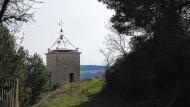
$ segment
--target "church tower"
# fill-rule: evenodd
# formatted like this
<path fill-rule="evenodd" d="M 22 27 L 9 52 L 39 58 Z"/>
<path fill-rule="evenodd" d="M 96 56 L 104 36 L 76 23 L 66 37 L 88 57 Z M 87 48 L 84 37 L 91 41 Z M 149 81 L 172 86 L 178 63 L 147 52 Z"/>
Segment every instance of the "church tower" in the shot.
<path fill-rule="evenodd" d="M 52 85 L 61 85 L 67 83 L 76 82 L 80 80 L 80 54 L 81 54 L 78 50 L 64 35 L 62 27 L 61 27 L 60 34 L 60 35 L 58 38 L 51 47 L 51 48 L 48 49 L 48 53 L 46 53 L 47 63 L 47 68 L 51 75 L 51 81 Z M 62 26 L 62 22 L 59 24 Z"/>

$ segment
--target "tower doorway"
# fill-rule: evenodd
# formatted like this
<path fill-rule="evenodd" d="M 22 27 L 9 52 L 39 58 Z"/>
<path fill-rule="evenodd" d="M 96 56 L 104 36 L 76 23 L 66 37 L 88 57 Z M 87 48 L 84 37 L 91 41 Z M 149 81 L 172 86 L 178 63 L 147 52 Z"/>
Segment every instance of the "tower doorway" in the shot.
<path fill-rule="evenodd" d="M 72 73 L 69 74 L 69 79 L 70 83 L 74 81 L 74 74 Z"/>

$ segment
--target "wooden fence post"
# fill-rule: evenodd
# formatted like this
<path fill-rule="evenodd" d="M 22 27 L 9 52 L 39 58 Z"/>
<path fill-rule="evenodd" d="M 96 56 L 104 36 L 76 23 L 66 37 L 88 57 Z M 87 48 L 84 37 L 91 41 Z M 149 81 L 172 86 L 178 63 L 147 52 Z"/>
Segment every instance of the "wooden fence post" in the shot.
<path fill-rule="evenodd" d="M 19 79 L 17 77 L 16 82 L 16 107 L 19 107 Z"/>

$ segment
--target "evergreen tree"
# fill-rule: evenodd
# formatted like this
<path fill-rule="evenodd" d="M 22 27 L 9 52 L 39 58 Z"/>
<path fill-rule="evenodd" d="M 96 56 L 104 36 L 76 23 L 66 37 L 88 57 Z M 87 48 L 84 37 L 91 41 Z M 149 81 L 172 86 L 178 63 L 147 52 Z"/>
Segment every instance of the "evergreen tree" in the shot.
<path fill-rule="evenodd" d="M 26 54 L 25 50 L 23 50 L 23 47 L 17 47 L 16 45 L 15 38 L 10 34 L 8 29 L 4 27 L 1 26 L 0 29 L 0 57 L 1 55 L 0 60 L 0 78 L 3 78 L 11 76 L 15 76 L 19 77 L 21 72 L 23 71 L 24 67 L 25 56 Z"/>
<path fill-rule="evenodd" d="M 119 93 L 129 100 L 145 99 L 154 99 L 152 98 L 160 99 L 164 102 L 168 103 L 174 98 L 173 106 L 184 106 L 188 103 L 187 99 L 189 99 L 190 95 L 188 91 L 186 91 L 190 89 L 189 83 L 190 83 L 189 75 L 190 61 L 190 41 L 189 22 L 190 0 L 98 0 L 106 4 L 108 8 L 115 10 L 115 15 L 111 19 L 113 26 L 120 34 L 124 34 L 126 36 L 132 36 L 130 44 L 132 51 L 116 61 L 114 65 L 109 70 L 106 75 L 108 81 L 108 85 L 117 92 Z M 163 99 L 170 99 L 166 100 Z"/>
<path fill-rule="evenodd" d="M 23 101 L 23 106 L 26 106 L 35 104 L 40 100 L 40 96 L 43 92 L 47 91 L 49 83 L 49 75 L 41 57 L 37 54 L 33 54 L 35 55 L 29 56 L 27 57 L 26 64 L 26 79 L 24 85 L 26 93 L 26 96 L 23 97 L 25 97 Z"/>

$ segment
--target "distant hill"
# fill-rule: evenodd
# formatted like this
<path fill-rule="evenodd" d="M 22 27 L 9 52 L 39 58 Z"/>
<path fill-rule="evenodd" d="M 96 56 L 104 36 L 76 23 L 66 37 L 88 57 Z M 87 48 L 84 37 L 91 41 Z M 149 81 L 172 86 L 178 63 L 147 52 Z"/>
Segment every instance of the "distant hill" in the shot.
<path fill-rule="evenodd" d="M 95 71 L 93 70 L 100 71 L 105 70 L 105 66 L 97 65 L 80 65 L 80 71 L 90 71 L 88 70 Z"/>

